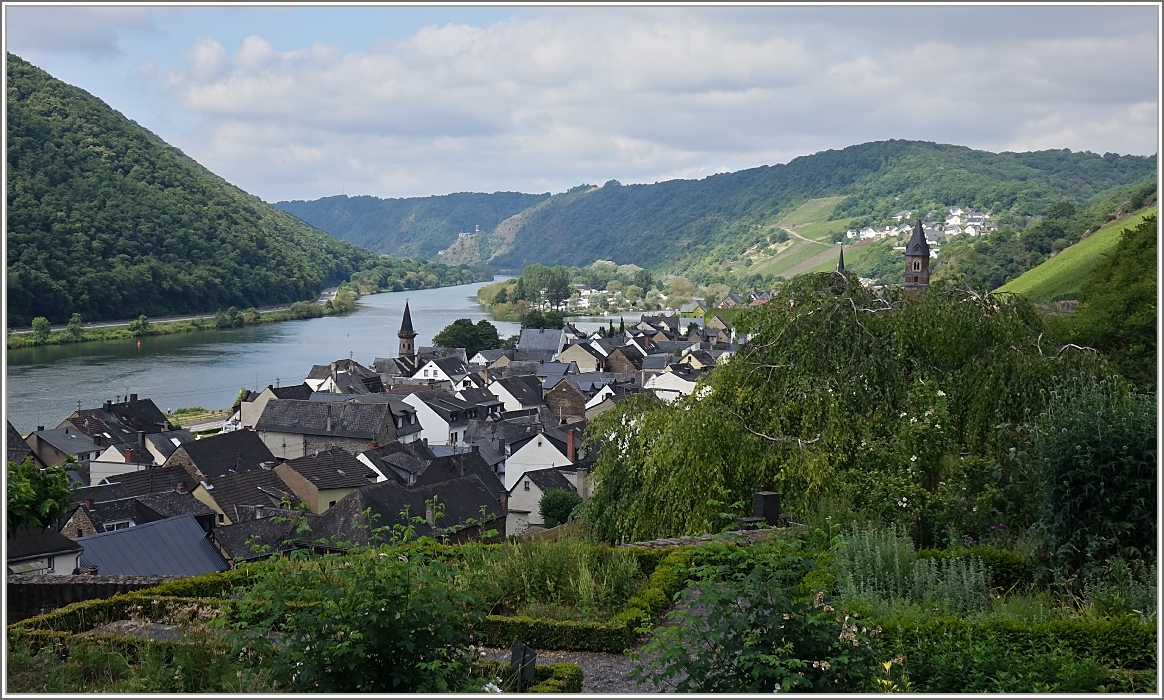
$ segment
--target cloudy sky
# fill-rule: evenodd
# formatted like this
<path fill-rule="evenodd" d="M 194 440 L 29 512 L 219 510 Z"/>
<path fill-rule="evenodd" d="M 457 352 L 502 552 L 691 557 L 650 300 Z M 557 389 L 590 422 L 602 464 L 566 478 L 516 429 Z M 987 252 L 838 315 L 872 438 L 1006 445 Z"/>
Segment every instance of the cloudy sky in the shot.
<path fill-rule="evenodd" d="M 55 76 L 90 92 L 238 186 L 269 201 L 315 198 L 343 193 L 396 197 L 475 191 L 559 192 L 581 183 L 662 181 L 785 162 L 796 156 L 889 138 L 929 140 L 994 151 L 1060 148 L 1145 155 L 1157 153 L 1159 132 L 1158 7 L 738 7 L 730 8 L 484 7 L 30 7 L 5 5 L 6 48 Z"/>

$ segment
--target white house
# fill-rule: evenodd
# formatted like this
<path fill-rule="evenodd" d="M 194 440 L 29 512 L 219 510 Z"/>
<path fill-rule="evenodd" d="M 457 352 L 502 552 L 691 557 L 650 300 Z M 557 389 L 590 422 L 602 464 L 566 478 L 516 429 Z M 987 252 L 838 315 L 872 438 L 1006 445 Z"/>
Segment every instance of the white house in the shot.
<path fill-rule="evenodd" d="M 585 470 L 553 468 L 526 472 L 508 491 L 507 506 L 511 517 L 507 519 L 507 536 L 520 535 L 534 527 L 544 527 L 544 521 L 540 512 L 540 501 L 545 492 L 551 489 L 560 489 L 574 492 L 585 498 Z"/>
<path fill-rule="evenodd" d="M 137 443 L 123 443 L 108 447 L 97 456 L 89 461 L 90 479 L 90 485 L 99 485 L 105 478 L 133 472 L 142 471 L 155 464 L 154 456 L 143 446 Z"/>
<path fill-rule="evenodd" d="M 486 388 L 502 402 L 505 411 L 516 411 L 534 408 L 544 404 L 542 388 L 542 382 L 535 376 L 526 375 L 504 378 L 492 381 Z"/>
<path fill-rule="evenodd" d="M 416 409 L 416 415 L 422 427 L 420 438 L 431 445 L 446 445 L 464 443 L 469 421 L 468 412 L 471 406 L 453 395 L 441 392 L 420 392 L 406 395 L 402 400 Z"/>
<path fill-rule="evenodd" d="M 674 401 L 683 395 L 690 395 L 694 392 L 696 381 L 687 378 L 676 372 L 663 372 L 652 376 L 643 384 L 643 388 L 654 391 L 657 397 L 669 403 Z"/>
<path fill-rule="evenodd" d="M 527 472 L 558 467 L 569 466 L 574 463 L 565 455 L 566 447 L 544 433 L 540 432 L 534 435 L 511 444 L 509 456 L 506 460 L 505 487 L 510 490 Z"/>
<path fill-rule="evenodd" d="M 433 381 L 446 381 L 457 387 L 469 373 L 469 367 L 457 357 L 452 356 L 450 357 L 434 358 L 425 363 L 412 375 L 412 379 L 423 379 Z"/>

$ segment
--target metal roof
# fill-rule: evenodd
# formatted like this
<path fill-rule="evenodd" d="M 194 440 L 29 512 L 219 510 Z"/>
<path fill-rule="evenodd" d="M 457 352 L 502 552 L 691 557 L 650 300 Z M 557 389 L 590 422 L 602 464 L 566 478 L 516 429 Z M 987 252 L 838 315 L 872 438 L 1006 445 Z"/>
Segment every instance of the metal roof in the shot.
<path fill-rule="evenodd" d="M 230 567 L 192 515 L 184 514 L 121 530 L 96 534 L 74 540 L 86 549 L 80 558 L 83 567 L 96 565 L 101 575 L 198 575 L 225 570 Z"/>

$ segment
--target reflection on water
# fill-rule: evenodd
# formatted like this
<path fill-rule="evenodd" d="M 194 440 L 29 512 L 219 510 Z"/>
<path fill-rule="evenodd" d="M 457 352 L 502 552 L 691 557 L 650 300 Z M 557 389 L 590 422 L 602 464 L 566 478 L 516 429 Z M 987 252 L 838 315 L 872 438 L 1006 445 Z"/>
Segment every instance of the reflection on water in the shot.
<path fill-rule="evenodd" d="M 24 434 L 41 425 L 54 427 L 79 406 L 88 407 L 132 393 L 152 398 L 162 410 L 191 406 L 222 408 L 231 406 L 241 389 L 301 383 L 313 365 L 349 357 L 367 365 L 376 357 L 393 357 L 397 355 L 399 325 L 407 297 L 419 345 L 431 345 L 431 337 L 458 318 L 468 318 L 475 322 L 488 316 L 476 302 L 476 291 L 483 283 L 446 288 L 374 295 L 361 298 L 355 313 L 344 317 L 328 317 L 217 331 L 206 331 L 141 338 L 140 348 L 135 339 L 16 349 L 8 352 L 5 387 L 5 415 Z M 503 338 L 518 332 L 518 323 L 494 322 Z"/>

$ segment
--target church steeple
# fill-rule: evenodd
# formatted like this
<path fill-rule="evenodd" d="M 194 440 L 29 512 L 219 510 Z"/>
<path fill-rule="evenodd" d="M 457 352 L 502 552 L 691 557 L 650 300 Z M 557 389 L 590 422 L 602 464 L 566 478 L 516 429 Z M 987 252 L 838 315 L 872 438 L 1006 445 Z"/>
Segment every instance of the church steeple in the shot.
<path fill-rule="evenodd" d="M 927 288 L 929 281 L 930 246 L 926 240 L 922 224 L 920 220 L 916 222 L 912 236 L 906 246 L 905 254 L 906 266 L 904 278 L 906 290 Z"/>
<path fill-rule="evenodd" d="M 406 358 L 411 360 L 416 355 L 415 351 L 414 340 L 417 334 L 413 328 L 410 312 L 407 300 L 406 301 L 402 322 L 398 335 L 399 341 L 398 357 L 402 359 Z"/>
<path fill-rule="evenodd" d="M 843 255 L 843 245 L 841 246 L 837 269 L 837 272 L 844 274 L 845 270 Z"/>

